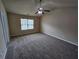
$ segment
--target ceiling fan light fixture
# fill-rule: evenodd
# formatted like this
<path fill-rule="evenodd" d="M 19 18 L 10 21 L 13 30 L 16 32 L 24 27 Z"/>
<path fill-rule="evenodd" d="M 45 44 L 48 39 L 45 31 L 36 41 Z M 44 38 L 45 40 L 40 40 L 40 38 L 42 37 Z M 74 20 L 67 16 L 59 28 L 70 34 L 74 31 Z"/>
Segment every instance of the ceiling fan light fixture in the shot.
<path fill-rule="evenodd" d="M 43 14 L 43 11 L 38 11 L 38 14 Z"/>
<path fill-rule="evenodd" d="M 40 8 L 38 9 L 42 11 L 43 9 L 44 8 Z"/>

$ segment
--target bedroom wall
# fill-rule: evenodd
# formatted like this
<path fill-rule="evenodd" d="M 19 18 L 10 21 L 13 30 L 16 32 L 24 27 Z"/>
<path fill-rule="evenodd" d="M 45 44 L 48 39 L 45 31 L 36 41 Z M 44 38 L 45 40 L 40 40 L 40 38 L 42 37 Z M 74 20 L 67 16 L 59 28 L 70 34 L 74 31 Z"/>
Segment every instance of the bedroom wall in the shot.
<path fill-rule="evenodd" d="M 5 9 L 3 4 L 1 0 L 0 1 L 0 59 L 5 59 L 6 51 L 7 53 L 7 43 L 9 42 L 9 38 L 8 27 L 7 17 Z"/>
<path fill-rule="evenodd" d="M 42 32 L 49 35 L 60 39 L 68 42 L 73 44 L 77 45 L 78 41 L 78 34 L 77 36 L 78 32 L 78 29 L 77 31 L 78 27 L 77 28 L 78 24 L 78 12 L 77 8 L 73 7 L 74 8 L 60 8 L 53 11 L 43 16 L 41 23 L 42 21 L 42 26 L 41 24 L 42 28 Z"/>
<path fill-rule="evenodd" d="M 40 17 L 31 16 L 21 15 L 13 13 L 8 12 L 8 16 L 9 24 L 10 36 L 16 36 L 23 35 L 27 34 L 40 32 Z M 21 18 L 25 18 L 28 19 L 26 18 L 34 19 L 35 22 L 34 25 L 35 28 L 32 30 L 26 30 L 22 31 L 21 29 L 21 25 L 20 22 L 21 24 L 20 20 Z"/>

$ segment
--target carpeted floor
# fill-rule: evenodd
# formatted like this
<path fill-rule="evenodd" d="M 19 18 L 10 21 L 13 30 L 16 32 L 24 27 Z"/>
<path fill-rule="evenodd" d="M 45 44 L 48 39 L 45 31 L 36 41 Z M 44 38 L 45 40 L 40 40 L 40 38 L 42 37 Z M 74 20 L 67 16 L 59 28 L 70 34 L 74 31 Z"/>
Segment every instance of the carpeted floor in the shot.
<path fill-rule="evenodd" d="M 63 41 L 53 37 L 50 37 L 50 36 L 38 33 L 37 34 L 33 34 L 25 36 L 14 38 L 12 42 L 9 44 L 8 49 L 6 56 L 6 59 L 78 59 L 78 50 L 77 52 L 78 47 L 76 46 Z"/>

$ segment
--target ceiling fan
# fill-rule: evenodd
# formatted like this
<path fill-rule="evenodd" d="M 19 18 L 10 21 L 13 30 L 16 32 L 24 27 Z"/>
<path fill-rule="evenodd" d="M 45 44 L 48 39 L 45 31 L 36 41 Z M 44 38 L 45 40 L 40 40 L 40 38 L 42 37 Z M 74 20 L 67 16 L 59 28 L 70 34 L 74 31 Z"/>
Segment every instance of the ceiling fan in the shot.
<path fill-rule="evenodd" d="M 46 12 L 50 12 L 50 10 L 44 10 L 43 6 L 42 8 L 41 5 L 42 0 L 40 0 L 39 4 L 40 2 L 40 6 L 37 10 L 35 14 L 41 15 L 45 13 Z"/>

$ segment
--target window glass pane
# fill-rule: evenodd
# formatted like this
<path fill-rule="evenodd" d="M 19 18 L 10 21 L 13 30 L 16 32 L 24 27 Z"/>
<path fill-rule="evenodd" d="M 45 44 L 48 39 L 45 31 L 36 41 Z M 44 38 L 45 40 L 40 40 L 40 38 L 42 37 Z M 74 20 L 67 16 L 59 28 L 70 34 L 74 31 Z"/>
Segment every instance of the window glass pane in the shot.
<path fill-rule="evenodd" d="M 28 29 L 33 29 L 34 27 L 34 20 L 30 20 L 29 18 L 28 23 Z"/>
<path fill-rule="evenodd" d="M 29 24 L 28 27 L 28 29 L 33 29 L 34 28 L 32 24 Z"/>
<path fill-rule="evenodd" d="M 30 19 L 28 19 L 28 24 L 34 24 L 34 20 Z"/>
<path fill-rule="evenodd" d="M 27 19 L 21 19 L 21 30 L 27 30 Z"/>
<path fill-rule="evenodd" d="M 26 24 L 27 20 L 28 19 L 21 19 L 21 24 Z"/>
<path fill-rule="evenodd" d="M 27 26 L 26 25 L 22 25 L 24 26 L 21 26 L 21 30 L 27 30 Z"/>

